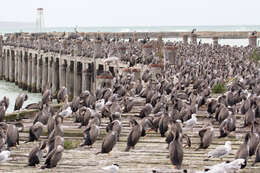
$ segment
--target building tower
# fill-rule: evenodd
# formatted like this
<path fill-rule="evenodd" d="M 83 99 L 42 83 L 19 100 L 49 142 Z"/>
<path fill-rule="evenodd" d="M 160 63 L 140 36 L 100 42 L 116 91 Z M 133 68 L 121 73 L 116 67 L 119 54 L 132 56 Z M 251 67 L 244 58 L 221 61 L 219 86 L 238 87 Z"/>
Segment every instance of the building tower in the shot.
<path fill-rule="evenodd" d="M 43 8 L 37 8 L 36 24 L 36 31 L 39 32 L 43 32 L 44 28 L 44 19 L 43 12 Z"/>

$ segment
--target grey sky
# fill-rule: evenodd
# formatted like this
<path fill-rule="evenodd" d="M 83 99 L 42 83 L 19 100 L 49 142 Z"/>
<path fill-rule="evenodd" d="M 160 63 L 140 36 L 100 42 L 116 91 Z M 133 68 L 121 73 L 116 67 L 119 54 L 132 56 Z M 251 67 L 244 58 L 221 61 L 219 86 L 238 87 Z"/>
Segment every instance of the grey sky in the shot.
<path fill-rule="evenodd" d="M 46 26 L 131 26 L 157 26 L 166 25 L 168 26 L 181 25 L 252 25 L 260 24 L 258 20 L 258 9 L 260 5 L 260 0 L 186 0 L 2 0 L 0 7 L 0 21 L 12 21 L 35 22 L 36 8 L 41 7 L 46 11 L 44 17 Z"/>

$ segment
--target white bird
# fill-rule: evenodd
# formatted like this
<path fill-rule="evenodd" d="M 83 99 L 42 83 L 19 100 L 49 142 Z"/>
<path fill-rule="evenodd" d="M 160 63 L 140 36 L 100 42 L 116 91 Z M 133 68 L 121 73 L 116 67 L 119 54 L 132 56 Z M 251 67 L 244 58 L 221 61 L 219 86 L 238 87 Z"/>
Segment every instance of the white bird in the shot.
<path fill-rule="evenodd" d="M 96 106 L 95 107 L 97 112 L 101 112 L 102 109 L 105 105 L 105 100 L 103 99 L 96 101 Z"/>
<path fill-rule="evenodd" d="M 196 114 L 192 114 L 192 118 L 184 122 L 184 126 L 192 129 L 196 124 L 197 122 Z"/>
<path fill-rule="evenodd" d="M 66 109 L 59 113 L 59 115 L 63 116 L 61 117 L 66 117 L 71 115 L 72 114 L 72 110 L 70 106 L 69 105 Z"/>
<path fill-rule="evenodd" d="M 119 165 L 117 164 L 112 164 L 112 165 L 101 168 L 104 170 L 108 173 L 117 173 L 117 172 L 119 169 Z"/>
<path fill-rule="evenodd" d="M 227 172 L 233 172 L 231 173 L 236 172 L 240 169 L 241 169 L 241 167 L 244 163 L 245 165 L 245 159 L 237 159 L 229 163 L 226 163 L 224 166 L 224 167 Z"/>
<path fill-rule="evenodd" d="M 205 169 L 207 169 L 206 173 L 232 173 L 237 172 L 240 168 L 241 170 L 241 165 L 244 164 L 245 160 L 243 159 L 237 159 L 233 161 L 228 163 L 227 162 L 223 162 L 219 164 L 211 166 L 205 166 Z"/>
<path fill-rule="evenodd" d="M 6 162 L 8 159 L 9 161 L 9 157 L 11 153 L 9 152 L 11 151 L 2 151 L 0 154 L 0 162 Z"/>
<path fill-rule="evenodd" d="M 232 149 L 231 147 L 231 143 L 230 141 L 226 141 L 224 146 L 220 146 L 213 150 L 208 153 L 208 157 L 211 158 L 222 158 L 229 154 Z"/>

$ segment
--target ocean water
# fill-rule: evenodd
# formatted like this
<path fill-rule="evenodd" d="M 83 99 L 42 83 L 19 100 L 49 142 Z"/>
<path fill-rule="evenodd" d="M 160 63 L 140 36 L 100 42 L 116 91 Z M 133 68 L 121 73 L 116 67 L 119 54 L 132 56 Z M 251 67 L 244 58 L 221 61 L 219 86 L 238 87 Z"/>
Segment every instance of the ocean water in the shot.
<path fill-rule="evenodd" d="M 39 93 L 30 93 L 19 88 L 15 84 L 15 83 L 8 82 L 1 80 L 0 81 L 0 99 L 2 100 L 4 96 L 8 96 L 10 100 L 10 104 L 8 109 L 7 112 L 12 112 L 14 110 L 15 100 L 18 95 L 22 93 L 27 93 L 28 97 L 28 100 L 24 102 L 23 108 L 27 105 L 32 103 L 36 103 L 40 101 L 41 99 L 41 94 Z"/>

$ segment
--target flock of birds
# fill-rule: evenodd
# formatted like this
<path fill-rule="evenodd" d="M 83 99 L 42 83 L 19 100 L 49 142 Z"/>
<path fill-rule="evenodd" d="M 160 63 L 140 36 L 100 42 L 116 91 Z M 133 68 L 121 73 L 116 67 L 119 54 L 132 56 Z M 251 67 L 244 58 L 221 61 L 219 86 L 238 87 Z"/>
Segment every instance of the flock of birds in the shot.
<path fill-rule="evenodd" d="M 93 146 L 100 134 L 101 121 L 105 118 L 109 119 L 106 129 L 107 133 L 103 139 L 101 150 L 95 154 L 110 153 L 119 140 L 122 129 L 121 114 L 130 112 L 135 104 L 137 97 L 145 98 L 146 103 L 138 115 L 128 118 L 131 129 L 128 135 L 125 152 L 133 150 L 140 139 L 152 130 L 160 133 L 161 137 L 165 137 L 169 152 L 169 158 L 175 169 L 182 169 L 185 147 L 192 146 L 190 138 L 183 130 L 192 131 L 198 122 L 197 113 L 203 107 L 207 107 L 208 117 L 204 127 L 199 130 L 200 144 L 196 150 L 205 150 L 211 145 L 215 138 L 226 138 L 237 130 L 236 115 L 239 113 L 244 115 L 244 127 L 250 129 L 243 138 L 244 141 L 236 152 L 234 160 L 230 162 L 226 161 L 216 165 L 207 167 L 201 172 L 216 173 L 224 173 L 235 172 L 248 166 L 246 161 L 255 154 L 255 160 L 253 165 L 260 161 L 260 128 L 258 118 L 260 118 L 260 71 L 259 64 L 253 62 L 249 57 L 253 49 L 249 47 L 240 47 L 220 46 L 214 49 L 210 44 L 186 45 L 177 42 L 178 49 L 177 58 L 173 67 L 166 63 L 166 68 L 154 76 L 149 67 L 144 70 L 140 79 L 136 79 L 134 74 L 123 75 L 117 72 L 112 81 L 112 87 L 107 89 L 105 81 L 101 84 L 94 93 L 87 90 L 82 92 L 78 97 L 73 98 L 72 102 L 68 102 L 68 93 L 66 87 L 61 87 L 56 97 L 58 103 L 64 104 L 56 113 L 51 105 L 53 98 L 51 90 L 47 88 L 42 92 L 42 100 L 38 103 L 27 105 L 24 109 L 39 109 L 29 130 L 28 142 L 38 141 L 45 127 L 47 127 L 48 139 L 39 141 L 29 154 L 27 166 L 38 166 L 43 156 L 46 160 L 40 168 L 55 168 L 61 159 L 64 149 L 64 132 L 62 126 L 64 117 L 73 117 L 75 122 L 80 123 L 79 128 L 84 127 L 84 137 L 81 146 Z M 0 162 L 8 161 L 10 154 L 9 148 L 19 145 L 19 126 L 5 121 L 5 113 L 9 105 L 9 99 L 6 95 L 0 102 Z M 232 151 L 231 142 L 227 141 L 223 145 L 216 148 L 208 153 L 206 160 L 213 158 L 223 159 Z M 212 98 L 212 88 L 221 83 L 227 83 L 228 90 L 217 98 Z M 21 94 L 16 98 L 14 111 L 20 110 L 28 98 L 26 94 Z M 105 171 L 116 172 L 119 168 L 118 163 L 104 168 Z M 219 137 L 215 134 L 213 125 L 219 125 Z M 153 169 L 154 173 L 159 172 Z"/>

